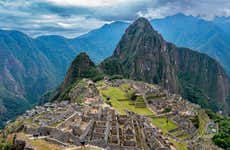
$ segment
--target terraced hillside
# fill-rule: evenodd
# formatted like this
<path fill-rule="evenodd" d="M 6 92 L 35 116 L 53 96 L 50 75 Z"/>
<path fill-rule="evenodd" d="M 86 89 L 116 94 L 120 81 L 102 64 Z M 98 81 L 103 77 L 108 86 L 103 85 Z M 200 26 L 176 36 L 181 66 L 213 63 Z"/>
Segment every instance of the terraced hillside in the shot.
<path fill-rule="evenodd" d="M 55 149 L 78 149 L 81 144 L 83 140 L 88 147 L 97 146 L 96 148 L 102 149 L 108 147 L 114 148 L 143 149 L 163 148 L 170 149 L 187 150 L 188 148 L 199 149 L 202 144 L 201 140 L 205 136 L 212 136 L 216 133 L 208 133 L 206 128 L 210 121 L 205 112 L 201 111 L 200 107 L 189 102 L 183 99 L 178 95 L 172 94 L 158 86 L 136 81 L 124 79 L 111 79 L 107 77 L 103 80 L 95 82 L 88 79 L 84 79 L 75 84 L 70 91 L 75 92 L 70 101 L 66 101 L 47 103 L 42 106 L 37 106 L 31 110 L 26 112 L 23 116 L 18 117 L 17 120 L 9 124 L 1 133 L 1 137 L 5 143 L 26 143 L 25 147 L 35 148 L 38 150 L 57 148 Z M 93 90 L 95 94 L 82 94 Z M 214 149 L 214 144 L 204 145 Z M 80 97 L 75 97 L 80 94 Z M 19 145 L 12 145 L 13 147 Z"/>

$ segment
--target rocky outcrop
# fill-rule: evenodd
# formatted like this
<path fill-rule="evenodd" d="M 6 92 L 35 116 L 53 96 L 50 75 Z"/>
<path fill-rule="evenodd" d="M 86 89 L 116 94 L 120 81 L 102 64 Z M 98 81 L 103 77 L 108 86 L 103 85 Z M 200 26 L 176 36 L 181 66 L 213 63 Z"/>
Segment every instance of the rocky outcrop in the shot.
<path fill-rule="evenodd" d="M 204 54 L 202 54 L 186 48 L 179 48 L 172 44 L 165 41 L 160 34 L 159 34 L 154 30 L 149 22 L 144 18 L 139 18 L 128 28 L 118 44 L 113 55 L 101 63 L 100 67 L 105 73 L 110 75 L 119 74 L 129 78 L 145 81 L 151 83 L 156 83 L 171 91 L 172 92 L 181 94 L 190 101 L 198 103 L 204 107 L 212 108 L 214 111 L 221 110 L 229 113 L 229 102 L 227 99 L 229 95 L 230 83 L 229 77 L 226 74 L 222 67 L 215 60 Z"/>
<path fill-rule="evenodd" d="M 24 150 L 25 146 L 26 146 L 26 142 L 22 140 L 15 140 L 14 146 L 16 150 Z"/>

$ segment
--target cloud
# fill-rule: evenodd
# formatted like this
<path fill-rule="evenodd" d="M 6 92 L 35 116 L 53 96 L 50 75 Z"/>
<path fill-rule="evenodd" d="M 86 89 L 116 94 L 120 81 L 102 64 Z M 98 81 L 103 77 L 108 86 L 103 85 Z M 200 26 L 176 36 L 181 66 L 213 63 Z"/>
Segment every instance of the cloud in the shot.
<path fill-rule="evenodd" d="M 88 1 L 84 0 L 70 0 L 66 1 L 60 0 L 41 0 L 44 2 L 48 2 L 61 6 L 73 6 L 80 7 L 95 8 L 99 8 L 112 7 L 116 5 L 119 6 L 128 4 L 131 5 L 137 3 L 142 3 L 146 1 L 147 0 L 86 0 Z"/>
<path fill-rule="evenodd" d="M 69 1 L 60 0 L 0 0 L 0 28 L 5 29 L 11 29 L 23 31 L 32 36 L 36 36 L 46 34 L 57 34 L 69 37 L 77 36 L 84 33 L 101 26 L 105 23 L 107 23 L 118 20 L 132 21 L 141 15 L 150 19 L 157 18 L 161 18 L 178 13 L 183 13 L 187 15 L 199 16 L 209 20 L 216 16 L 230 16 L 230 0 L 201 0 L 197 1 L 193 0 L 67 0 Z"/>
<path fill-rule="evenodd" d="M 183 13 L 187 15 L 199 16 L 200 17 L 204 19 L 210 20 L 217 16 L 226 16 L 224 17 L 230 16 L 230 1 L 228 0 L 201 0 L 197 1 L 193 0 L 163 0 L 161 1 L 159 0 L 157 5 L 150 7 L 143 11 L 139 11 L 136 13 L 140 16 L 146 17 L 151 19 L 154 18 L 162 18 L 166 16 L 174 15 L 178 13 Z"/>

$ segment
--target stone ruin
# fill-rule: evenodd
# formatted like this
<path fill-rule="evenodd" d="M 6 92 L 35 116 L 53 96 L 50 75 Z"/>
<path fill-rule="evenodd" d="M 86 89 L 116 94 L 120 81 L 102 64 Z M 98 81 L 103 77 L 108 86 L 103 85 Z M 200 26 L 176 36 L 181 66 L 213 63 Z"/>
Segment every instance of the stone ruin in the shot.
<path fill-rule="evenodd" d="M 117 114 L 114 109 L 108 106 L 107 107 L 97 106 L 84 106 L 80 111 L 76 110 L 72 112 L 73 114 L 60 124 L 56 127 L 44 126 L 33 127 L 24 125 L 23 132 L 27 134 L 41 136 L 45 136 L 47 140 L 55 141 L 64 146 L 71 145 L 81 146 L 83 141 L 86 144 L 93 145 L 107 149 L 130 149 L 134 150 L 143 149 L 150 149 L 148 150 L 157 149 L 172 149 L 173 147 L 171 143 L 155 128 L 149 123 L 148 119 L 142 116 L 138 115 L 134 113 L 128 112 L 124 115 Z"/>

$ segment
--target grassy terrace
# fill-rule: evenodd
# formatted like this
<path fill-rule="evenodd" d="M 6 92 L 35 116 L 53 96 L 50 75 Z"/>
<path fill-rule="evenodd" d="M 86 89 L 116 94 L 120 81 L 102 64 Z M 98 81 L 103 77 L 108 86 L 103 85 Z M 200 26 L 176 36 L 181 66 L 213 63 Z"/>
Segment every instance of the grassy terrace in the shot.
<path fill-rule="evenodd" d="M 187 149 L 186 145 L 178 142 L 172 139 L 169 139 L 171 143 L 172 142 L 174 144 L 177 149 L 182 150 L 187 150 Z"/>
<path fill-rule="evenodd" d="M 125 110 L 128 110 L 137 113 L 141 115 L 154 115 L 154 113 L 146 107 L 140 108 L 136 108 L 134 104 L 129 99 L 126 95 L 126 93 L 121 89 L 123 88 L 113 87 L 107 87 L 106 89 L 102 89 L 100 90 L 101 94 L 106 102 L 108 97 L 109 99 L 110 97 L 110 101 L 112 105 L 119 113 L 124 114 L 125 114 Z"/>
<path fill-rule="evenodd" d="M 164 134 L 170 133 L 169 132 L 169 131 L 177 128 L 178 126 L 176 124 L 166 117 L 154 118 L 153 116 L 151 119 L 152 124 L 154 124 L 157 128 L 161 129 Z M 175 140 L 171 138 L 169 138 L 170 142 L 172 142 L 177 149 L 182 150 L 187 150 L 186 144 L 185 144 L 178 142 Z M 180 137 L 181 140 L 187 137 L 187 135 L 184 136 L 186 137 Z M 168 119 L 168 124 L 167 122 Z"/>
<path fill-rule="evenodd" d="M 158 118 L 151 118 L 151 121 L 156 127 L 161 129 L 163 133 L 168 133 L 169 131 L 177 128 L 177 125 L 174 123 L 169 119 L 166 118 L 168 117 L 162 117 Z M 168 119 L 168 124 L 167 122 Z"/>
<path fill-rule="evenodd" d="M 201 134 L 201 136 L 205 135 L 206 131 L 206 127 L 209 121 L 209 117 L 208 116 L 205 112 L 204 110 L 199 110 L 198 112 L 199 126 L 198 131 L 200 136 Z"/>

